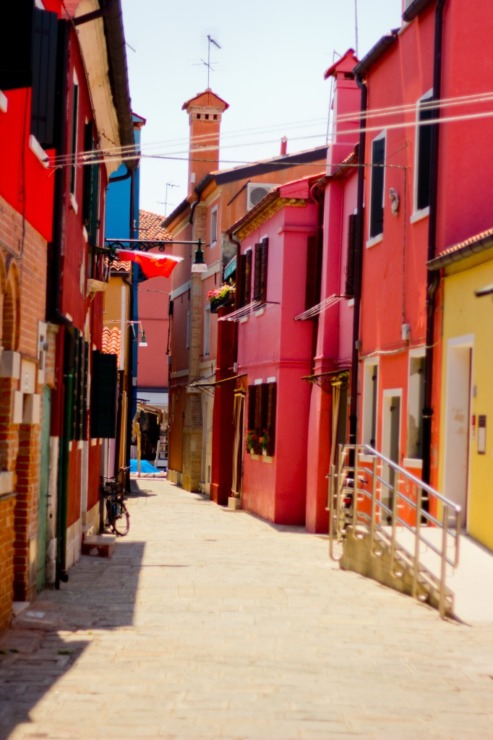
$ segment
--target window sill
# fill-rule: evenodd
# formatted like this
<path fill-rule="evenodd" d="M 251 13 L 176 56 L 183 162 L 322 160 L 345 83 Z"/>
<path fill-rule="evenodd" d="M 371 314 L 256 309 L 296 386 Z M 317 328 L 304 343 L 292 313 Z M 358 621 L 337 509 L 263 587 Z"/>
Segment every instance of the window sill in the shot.
<path fill-rule="evenodd" d="M 273 461 L 273 457 L 271 456 L 266 455 L 262 455 L 262 459 L 264 463 L 272 463 Z"/>
<path fill-rule="evenodd" d="M 255 311 L 254 316 L 257 317 L 262 316 L 265 312 L 265 308 L 260 308 L 259 310 Z"/>
<path fill-rule="evenodd" d="M 0 112 L 2 112 L 6 113 L 8 109 L 8 100 L 7 98 L 1 90 L 0 92 Z"/>
<path fill-rule="evenodd" d="M 413 224 L 418 222 L 430 216 L 429 215 L 430 211 L 429 207 L 420 210 L 414 211 L 410 218 L 410 223 Z"/>
<path fill-rule="evenodd" d="M 48 155 L 39 143 L 35 136 L 31 134 L 29 138 L 29 148 L 45 168 L 49 167 L 48 166 Z"/>
<path fill-rule="evenodd" d="M 69 204 L 73 211 L 77 214 L 78 212 L 78 205 L 75 197 L 73 193 L 70 193 L 70 200 Z"/>
<path fill-rule="evenodd" d="M 370 248 L 378 244 L 383 241 L 383 233 L 381 233 L 377 235 L 373 237 L 372 237 L 366 241 L 366 248 Z"/>

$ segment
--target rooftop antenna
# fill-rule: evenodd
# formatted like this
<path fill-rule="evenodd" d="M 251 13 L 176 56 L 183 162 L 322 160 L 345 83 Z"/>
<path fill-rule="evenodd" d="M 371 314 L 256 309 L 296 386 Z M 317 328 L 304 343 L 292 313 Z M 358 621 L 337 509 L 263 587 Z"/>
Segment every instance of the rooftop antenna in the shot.
<path fill-rule="evenodd" d="M 358 7 L 357 0 L 354 0 L 355 12 L 355 48 L 356 56 L 358 56 L 358 48 L 359 44 L 358 35 Z"/>
<path fill-rule="evenodd" d="M 219 43 L 214 40 L 211 35 L 207 34 L 208 44 L 208 51 L 207 62 L 201 60 L 203 64 L 207 67 L 207 89 L 211 88 L 210 87 L 210 70 L 214 71 L 210 60 L 210 56 L 211 44 L 213 44 L 216 48 L 221 49 Z"/>
<path fill-rule="evenodd" d="M 171 183 L 166 183 L 165 190 L 164 214 L 165 216 L 167 215 L 168 197 L 168 188 L 179 187 L 178 185 Z"/>

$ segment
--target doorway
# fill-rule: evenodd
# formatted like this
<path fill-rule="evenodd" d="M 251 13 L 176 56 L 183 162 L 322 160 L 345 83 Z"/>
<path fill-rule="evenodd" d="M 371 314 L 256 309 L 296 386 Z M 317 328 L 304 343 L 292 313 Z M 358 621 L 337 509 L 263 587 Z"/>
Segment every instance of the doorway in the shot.
<path fill-rule="evenodd" d="M 400 439 L 401 417 L 401 407 L 402 389 L 392 390 L 384 390 L 383 395 L 383 417 L 382 440 L 382 451 L 383 455 L 399 466 L 400 460 Z M 387 485 L 382 485 L 382 501 L 391 511 L 393 504 L 393 489 L 395 481 L 395 470 L 388 465 L 384 467 L 383 476 L 384 480 L 387 481 Z"/>
<path fill-rule="evenodd" d="M 467 514 L 469 467 L 470 429 L 471 379 L 472 355 L 473 351 L 472 338 L 463 338 L 449 341 L 447 357 L 445 416 L 444 495 L 463 508 L 463 525 L 467 527 Z"/>

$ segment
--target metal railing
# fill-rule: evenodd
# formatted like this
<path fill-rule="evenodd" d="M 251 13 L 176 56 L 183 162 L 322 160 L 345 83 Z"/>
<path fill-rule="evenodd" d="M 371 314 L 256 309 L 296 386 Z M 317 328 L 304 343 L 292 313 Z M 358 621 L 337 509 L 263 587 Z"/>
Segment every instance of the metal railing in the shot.
<path fill-rule="evenodd" d="M 337 466 L 332 464 L 329 476 L 329 554 L 332 559 L 339 561 L 347 530 L 350 526 L 356 538 L 370 537 L 370 557 L 381 557 L 385 545 L 389 553 L 390 571 L 395 578 L 401 577 L 405 567 L 412 574 L 412 595 L 419 600 L 427 600 L 430 589 L 434 589 L 437 595 L 439 613 L 442 618 L 446 615 L 448 600 L 450 613 L 453 603 L 453 595 L 446 585 L 447 567 L 456 568 L 459 562 L 459 549 L 462 511 L 460 507 L 409 472 L 368 445 L 340 445 Z M 436 555 L 436 568 L 432 569 L 422 563 L 424 552 Z"/>

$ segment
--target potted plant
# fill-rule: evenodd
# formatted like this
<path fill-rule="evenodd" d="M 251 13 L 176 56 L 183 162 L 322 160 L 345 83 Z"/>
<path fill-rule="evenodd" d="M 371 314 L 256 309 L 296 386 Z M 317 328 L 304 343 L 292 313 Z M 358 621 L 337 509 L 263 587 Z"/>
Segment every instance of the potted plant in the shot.
<path fill-rule="evenodd" d="M 234 299 L 235 293 L 235 286 L 228 283 L 225 283 L 218 288 L 209 291 L 207 296 L 210 304 L 210 309 L 212 313 L 216 313 L 219 307 L 231 305 Z"/>
<path fill-rule="evenodd" d="M 268 430 L 264 429 L 258 440 L 263 456 L 267 456 L 270 444 L 270 436 Z"/>
<path fill-rule="evenodd" d="M 246 437 L 246 448 L 248 453 L 253 454 L 257 452 L 258 444 L 258 437 L 257 433 L 253 430 L 248 430 Z"/>

